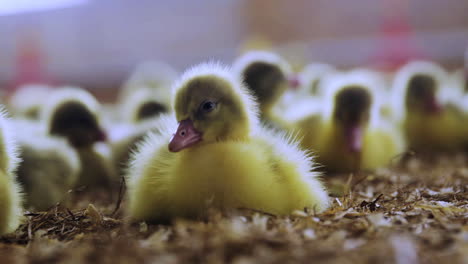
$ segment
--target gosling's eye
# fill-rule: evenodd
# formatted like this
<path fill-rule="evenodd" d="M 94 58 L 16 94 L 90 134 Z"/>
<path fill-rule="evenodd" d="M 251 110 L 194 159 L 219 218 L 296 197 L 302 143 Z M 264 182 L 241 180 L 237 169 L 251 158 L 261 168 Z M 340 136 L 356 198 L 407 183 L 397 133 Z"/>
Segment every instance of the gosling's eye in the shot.
<path fill-rule="evenodd" d="M 214 110 L 216 108 L 217 104 L 215 102 L 209 101 L 205 101 L 207 102 L 202 103 L 201 108 L 204 112 L 210 112 Z"/>

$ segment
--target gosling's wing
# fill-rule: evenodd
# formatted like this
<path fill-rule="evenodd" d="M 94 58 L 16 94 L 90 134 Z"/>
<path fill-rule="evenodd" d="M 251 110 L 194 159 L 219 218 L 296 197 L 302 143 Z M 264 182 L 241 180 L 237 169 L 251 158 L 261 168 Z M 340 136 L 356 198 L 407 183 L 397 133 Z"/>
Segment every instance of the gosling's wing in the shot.
<path fill-rule="evenodd" d="M 290 134 L 262 128 L 253 136 L 259 144 L 268 149 L 267 153 L 271 153 L 269 159 L 272 166 L 278 174 L 274 176 L 283 183 L 291 194 L 290 199 L 291 209 L 303 209 L 305 206 L 312 210 L 321 211 L 325 210 L 329 204 L 328 195 L 323 184 L 320 180 L 320 174 L 315 169 L 316 165 L 311 155 L 305 151 L 301 150 L 297 140 Z"/>
<path fill-rule="evenodd" d="M 447 133 L 450 138 L 455 138 L 458 143 L 466 146 L 468 145 L 468 100 L 468 96 L 456 103 L 450 103 L 445 106 L 446 110 L 446 114 L 444 125 L 449 131 Z"/>
<path fill-rule="evenodd" d="M 325 125 L 323 118 L 320 112 L 316 112 L 300 120 L 295 123 L 293 132 L 297 134 L 297 138 L 301 143 L 302 148 L 308 149 L 310 151 L 317 149 L 319 144 L 318 139 L 319 139 Z"/>
<path fill-rule="evenodd" d="M 157 121 L 160 128 L 159 133 L 150 132 L 142 141 L 137 144 L 137 148 L 131 155 L 126 174 L 128 190 L 129 206 L 129 214 L 133 219 L 140 220 L 160 220 L 167 216 L 168 212 L 169 203 L 167 195 L 170 174 L 170 170 L 175 160 L 175 154 L 168 151 L 168 145 L 173 132 L 176 131 L 177 124 L 174 116 L 164 116 Z"/>
<path fill-rule="evenodd" d="M 391 165 L 398 161 L 403 155 L 406 148 L 406 144 L 401 130 L 390 122 L 382 119 L 378 126 L 372 126 L 368 127 L 365 137 L 365 144 L 361 161 L 363 169 L 374 169 Z"/>

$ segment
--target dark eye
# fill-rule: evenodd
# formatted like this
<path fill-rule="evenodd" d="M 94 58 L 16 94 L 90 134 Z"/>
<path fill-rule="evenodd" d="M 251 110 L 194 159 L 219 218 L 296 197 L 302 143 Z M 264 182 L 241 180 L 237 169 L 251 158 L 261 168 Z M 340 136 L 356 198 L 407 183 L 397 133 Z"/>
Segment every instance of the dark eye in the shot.
<path fill-rule="evenodd" d="M 207 102 L 202 103 L 201 108 L 204 112 L 210 112 L 214 110 L 216 108 L 217 104 L 215 102 L 209 101 L 205 101 Z"/>

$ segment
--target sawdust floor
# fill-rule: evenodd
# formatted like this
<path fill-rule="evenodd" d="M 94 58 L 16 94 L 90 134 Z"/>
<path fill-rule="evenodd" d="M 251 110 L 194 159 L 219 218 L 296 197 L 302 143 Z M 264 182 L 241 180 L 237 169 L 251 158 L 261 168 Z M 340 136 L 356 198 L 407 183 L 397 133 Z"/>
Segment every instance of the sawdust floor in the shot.
<path fill-rule="evenodd" d="M 4 236 L 0 241 L 0 263 L 7 263 L 237 263 L 428 263 L 468 263 L 468 156 L 463 154 L 443 154 L 429 157 L 409 157 L 405 161 L 374 172 L 329 176 L 325 180 L 333 195 L 333 204 L 328 211 L 317 215 L 312 212 L 299 211 L 288 217 L 278 217 L 250 211 L 239 211 L 228 215 L 213 211 L 208 219 L 197 221 L 179 220 L 170 225 L 128 224 L 123 215 L 124 202 L 119 203 L 120 194 L 110 198 L 100 194 L 86 195 L 77 191 L 71 194 L 74 201 L 67 206 L 57 206 L 46 212 L 26 212 L 27 220 L 14 234 Z"/>

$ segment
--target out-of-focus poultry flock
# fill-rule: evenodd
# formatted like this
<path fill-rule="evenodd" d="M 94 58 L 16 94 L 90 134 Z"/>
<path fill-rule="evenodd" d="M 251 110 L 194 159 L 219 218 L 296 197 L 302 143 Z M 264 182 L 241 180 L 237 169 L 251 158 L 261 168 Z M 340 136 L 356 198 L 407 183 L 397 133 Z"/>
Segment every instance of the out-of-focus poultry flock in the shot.
<path fill-rule="evenodd" d="M 198 216 L 209 203 L 219 208 L 246 207 L 276 214 L 284 214 L 307 207 L 319 211 L 326 209 L 328 203 L 326 191 L 317 177 L 317 171 L 334 172 L 350 172 L 385 167 L 407 151 L 456 151 L 468 147 L 468 87 L 462 70 L 450 73 L 437 64 L 429 61 L 413 61 L 391 73 L 359 68 L 344 71 L 327 64 L 313 63 L 295 73 L 287 61 L 275 53 L 263 51 L 250 51 L 236 59 L 230 68 L 211 63 L 196 66 L 180 76 L 174 69 L 164 63 L 151 62 L 140 65 L 123 85 L 115 104 L 102 104 L 89 92 L 78 87 L 52 87 L 37 84 L 22 87 L 8 99 L 4 99 L 5 111 L 1 118 L 0 145 L 0 209 L 0 233 L 15 230 L 18 225 L 22 208 L 46 209 L 62 201 L 70 189 L 87 186 L 89 190 L 114 188 L 125 174 L 129 185 L 129 215 L 136 219 L 147 220 L 164 220 L 179 216 Z M 307 153 L 313 153 L 313 161 Z"/>

